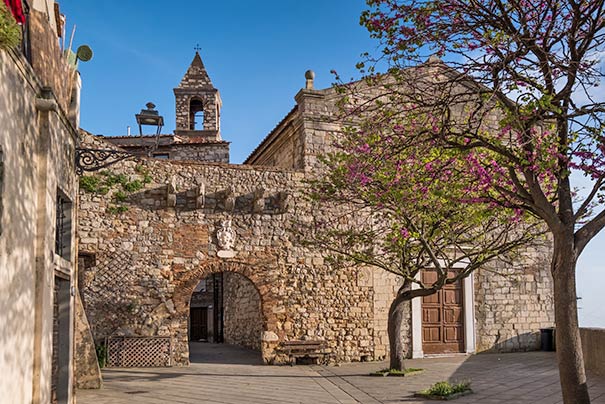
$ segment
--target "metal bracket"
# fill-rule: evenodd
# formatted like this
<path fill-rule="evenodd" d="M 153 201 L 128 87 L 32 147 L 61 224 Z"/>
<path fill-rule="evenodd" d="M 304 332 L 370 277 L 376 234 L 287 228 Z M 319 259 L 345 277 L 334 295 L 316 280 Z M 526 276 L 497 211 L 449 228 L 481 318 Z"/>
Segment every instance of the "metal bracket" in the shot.
<path fill-rule="evenodd" d="M 84 171 L 91 172 L 96 171 L 114 164 L 118 162 L 135 156 L 130 153 L 116 150 L 106 149 L 98 149 L 76 148 L 75 161 L 76 172 L 78 175 L 82 175 Z"/>

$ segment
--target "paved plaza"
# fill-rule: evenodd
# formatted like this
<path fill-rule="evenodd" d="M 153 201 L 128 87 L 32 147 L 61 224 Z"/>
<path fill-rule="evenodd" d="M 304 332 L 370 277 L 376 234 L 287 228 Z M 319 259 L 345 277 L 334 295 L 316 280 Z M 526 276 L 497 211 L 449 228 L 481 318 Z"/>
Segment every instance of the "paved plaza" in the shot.
<path fill-rule="evenodd" d="M 441 380 L 463 381 L 471 380 L 475 394 L 457 399 L 454 403 L 496 404 L 503 403 L 526 404 L 552 404 L 561 403 L 558 375 L 554 353 L 540 352 L 505 354 L 483 354 L 472 356 L 445 357 L 406 361 L 408 366 L 426 369 L 423 373 L 403 378 L 389 377 L 369 377 L 368 373 L 385 367 L 385 363 L 355 363 L 338 366 L 267 366 L 262 364 L 257 353 L 237 347 L 225 345 L 194 343 L 191 349 L 191 367 L 139 369 L 116 369 L 103 371 L 105 387 L 101 390 L 77 390 L 77 404 L 201 403 L 212 404 L 252 404 L 271 403 L 339 404 L 366 403 L 370 404 L 415 403 L 431 403 L 413 397 L 413 393 Z M 605 378 L 590 374 L 589 385 L 593 404 L 605 404 Z"/>

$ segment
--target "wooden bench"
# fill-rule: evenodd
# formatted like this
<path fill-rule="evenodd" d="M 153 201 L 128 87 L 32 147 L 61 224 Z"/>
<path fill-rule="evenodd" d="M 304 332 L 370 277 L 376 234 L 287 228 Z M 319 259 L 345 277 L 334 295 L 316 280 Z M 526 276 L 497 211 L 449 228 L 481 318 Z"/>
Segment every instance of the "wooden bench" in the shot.
<path fill-rule="evenodd" d="M 290 357 L 291 365 L 297 364 L 299 359 L 308 359 L 308 363 L 304 364 L 318 364 L 324 355 L 323 350 L 326 346 L 325 341 L 299 340 L 283 341 L 281 345 L 281 350 Z"/>

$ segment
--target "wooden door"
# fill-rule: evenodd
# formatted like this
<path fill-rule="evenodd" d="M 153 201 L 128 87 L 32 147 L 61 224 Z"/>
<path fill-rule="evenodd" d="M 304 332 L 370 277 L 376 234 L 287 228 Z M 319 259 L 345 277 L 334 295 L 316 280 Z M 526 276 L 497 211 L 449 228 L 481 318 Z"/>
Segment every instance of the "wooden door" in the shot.
<path fill-rule="evenodd" d="M 194 307 L 190 309 L 190 341 L 194 341 L 207 340 L 208 336 L 207 307 Z"/>
<path fill-rule="evenodd" d="M 465 347 L 464 342 L 464 320 L 463 291 L 461 281 L 457 281 L 456 283 L 445 286 L 435 294 L 428 296 L 422 297 L 422 334 L 423 352 L 426 354 L 438 354 L 457 353 L 464 352 Z M 437 279 L 437 275 L 436 271 L 430 270 L 425 270 L 422 274 L 423 283 L 430 285 L 434 283 Z"/>

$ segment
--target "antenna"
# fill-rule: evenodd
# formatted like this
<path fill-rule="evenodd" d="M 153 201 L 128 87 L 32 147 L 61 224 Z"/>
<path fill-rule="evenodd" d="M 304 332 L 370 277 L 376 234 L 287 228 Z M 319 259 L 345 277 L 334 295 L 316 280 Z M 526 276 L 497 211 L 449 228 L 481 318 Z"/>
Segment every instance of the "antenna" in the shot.
<path fill-rule="evenodd" d="M 70 38 L 69 45 L 67 53 L 68 56 L 70 52 L 71 51 L 74 37 L 76 29 L 76 25 L 74 24 Z"/>

